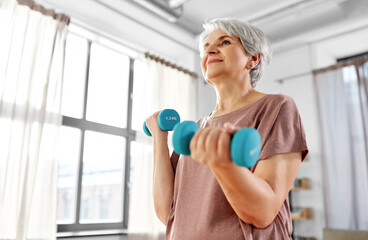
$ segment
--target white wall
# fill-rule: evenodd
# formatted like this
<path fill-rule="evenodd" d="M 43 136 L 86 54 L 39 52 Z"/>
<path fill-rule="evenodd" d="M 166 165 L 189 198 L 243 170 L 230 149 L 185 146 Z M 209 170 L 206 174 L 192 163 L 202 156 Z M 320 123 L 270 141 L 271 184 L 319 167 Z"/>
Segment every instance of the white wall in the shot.
<path fill-rule="evenodd" d="M 211 113 L 215 106 L 216 102 L 216 93 L 213 87 L 205 81 L 201 72 L 201 66 L 199 54 L 196 58 L 196 69 L 195 69 L 198 74 L 199 78 L 198 79 L 198 108 L 197 106 L 198 114 L 197 112 L 198 119 L 200 119 L 206 116 L 210 113 Z"/>
<path fill-rule="evenodd" d="M 312 45 L 312 50 L 311 48 L 313 58 L 312 62 L 313 64 L 313 68 L 316 69 L 327 67 L 335 64 L 336 60 L 343 57 L 350 56 L 365 52 L 368 52 L 368 27 L 344 34 L 340 34 L 332 39 L 328 39 L 322 40 Z"/>

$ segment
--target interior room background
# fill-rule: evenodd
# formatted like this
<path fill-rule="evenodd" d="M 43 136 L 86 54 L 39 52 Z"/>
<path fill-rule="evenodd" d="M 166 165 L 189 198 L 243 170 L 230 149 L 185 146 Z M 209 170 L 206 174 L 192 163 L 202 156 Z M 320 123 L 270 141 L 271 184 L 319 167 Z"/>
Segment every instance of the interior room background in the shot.
<path fill-rule="evenodd" d="M 69 150 L 55 154 L 57 159 L 70 159 L 67 163 L 59 166 L 58 173 L 54 172 L 55 180 L 59 177 L 57 194 L 58 201 L 56 218 L 59 225 L 54 227 L 55 236 L 68 237 L 73 235 L 106 234 L 124 234 L 131 233 L 160 235 L 164 228 L 152 213 L 150 191 L 145 183 L 149 182 L 150 146 L 151 140 L 142 133 L 141 127 L 144 116 L 156 110 L 169 107 L 178 108 L 185 119 L 198 119 L 211 112 L 216 100 L 212 87 L 206 84 L 201 74 L 197 35 L 168 21 L 133 6 L 126 1 L 108 0 L 104 1 L 94 0 L 71 1 L 43 0 L 37 2 L 48 8 L 53 9 L 70 17 L 66 38 L 65 66 L 64 79 L 68 79 L 68 74 L 79 76 L 80 81 L 70 82 L 64 81 L 64 87 L 74 99 L 64 98 L 63 108 L 68 105 L 73 112 L 61 109 L 61 127 L 59 139 Z M 364 152 L 350 172 L 360 176 L 361 182 L 356 182 L 349 173 L 335 176 L 337 183 L 349 190 L 340 193 L 328 184 L 333 180 L 327 171 L 333 163 L 326 161 L 326 148 L 333 149 L 325 143 L 327 124 L 323 122 L 321 111 L 326 112 L 332 105 L 323 106 L 320 101 L 338 103 L 332 99 L 340 99 L 339 105 L 346 104 L 349 96 L 360 112 L 341 112 L 344 116 L 358 113 L 353 119 L 362 118 L 351 126 L 361 126 L 359 133 L 354 133 L 362 145 L 359 151 L 366 149 L 367 135 L 366 100 L 364 91 L 364 80 L 367 87 L 367 64 L 351 63 L 344 66 L 343 60 L 368 52 L 368 5 L 366 1 L 333 1 L 332 7 L 348 12 L 336 21 L 332 21 L 317 28 L 305 27 L 304 31 L 279 39 L 272 39 L 273 58 L 256 90 L 265 92 L 287 94 L 295 100 L 305 127 L 309 152 L 308 159 L 302 164 L 297 179 L 308 179 L 310 185 L 307 189 L 291 192 L 290 197 L 295 209 L 311 209 L 311 216 L 304 220 L 293 221 L 294 237 L 323 239 L 324 229 L 329 227 L 347 230 L 368 230 L 367 156 Z M 79 156 L 82 150 L 107 161 L 102 162 L 84 162 L 85 176 L 81 176 Z M 123 87 L 127 92 L 123 104 L 109 106 L 108 95 L 118 96 L 117 87 Z M 118 81 L 109 83 L 110 89 L 96 79 L 114 79 L 117 74 L 125 77 L 124 87 Z M 190 109 L 184 107 L 175 94 L 181 90 L 187 92 L 185 105 L 194 106 Z M 323 99 L 331 89 L 337 94 L 336 83 L 340 78 L 341 95 L 331 95 L 329 99 Z M 87 101 L 94 101 L 95 112 L 88 116 L 86 110 Z M 353 142 L 350 137 L 336 135 L 341 141 L 339 146 Z M 168 73 L 172 67 L 166 66 L 168 62 L 187 71 Z M 129 163 L 109 163 L 108 158 L 128 159 Z M 360 199 L 348 191 L 357 184 L 356 191 L 361 193 Z M 336 124 L 338 116 L 329 115 L 336 128 L 342 129 L 342 125 Z M 83 117 L 106 126 L 74 120 Z M 352 162 L 351 153 L 341 157 L 340 161 Z M 298 17 L 296 13 L 287 15 L 286 21 L 292 21 Z M 4 94 L 1 88 L 1 112 L 4 113 Z M 140 183 L 135 192 L 129 190 L 134 181 Z M 91 146 L 107 143 L 99 152 Z M 91 71 L 105 64 L 108 71 Z M 340 202 L 329 203 L 332 193 Z M 118 108 L 125 112 L 111 118 L 108 114 L 119 113 Z M 5 179 L 6 171 L 2 167 L 0 180 Z M 0 222 L 0 234 L 4 232 L 4 222 Z M 126 121 L 122 123 L 112 122 L 114 118 Z M 198 14 L 206 14 L 204 9 L 198 9 Z M 119 205 L 113 206 L 109 199 L 113 199 Z M 165 81 L 162 75 L 159 71 L 167 72 Z M 99 95 L 100 91 L 109 92 L 106 96 Z M 329 83 L 322 84 L 322 79 L 328 79 Z M 98 206 L 94 203 L 91 199 L 98 199 Z M 0 187 L 5 187 L 4 181 L 0 181 Z M 80 199 L 77 205 L 75 200 L 78 194 Z M 102 56 L 108 56 L 108 60 L 104 62 Z M 351 87 L 348 95 L 344 89 Z M 79 144 L 83 140 L 84 150 Z M 99 188 L 103 184 L 111 187 Z M 138 175 L 146 178 L 135 179 Z M 353 209 L 358 204 L 361 209 Z M 159 83 L 165 86 L 159 89 Z M 153 93 L 163 97 L 159 99 Z M 133 161 L 136 157 L 142 161 Z M 156 73 L 161 80 L 155 78 Z M 110 208 L 115 209 L 108 214 Z M 148 52 L 154 56 L 144 54 Z M 82 134 L 85 129 L 90 129 Z"/>

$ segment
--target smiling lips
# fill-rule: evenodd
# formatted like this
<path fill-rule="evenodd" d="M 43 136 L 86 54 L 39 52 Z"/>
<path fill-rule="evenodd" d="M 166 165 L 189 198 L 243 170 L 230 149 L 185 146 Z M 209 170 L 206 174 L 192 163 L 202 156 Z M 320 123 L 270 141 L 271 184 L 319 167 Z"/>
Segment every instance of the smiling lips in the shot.
<path fill-rule="evenodd" d="M 207 65 L 212 63 L 221 62 L 223 61 L 219 59 L 211 59 L 207 61 Z"/>

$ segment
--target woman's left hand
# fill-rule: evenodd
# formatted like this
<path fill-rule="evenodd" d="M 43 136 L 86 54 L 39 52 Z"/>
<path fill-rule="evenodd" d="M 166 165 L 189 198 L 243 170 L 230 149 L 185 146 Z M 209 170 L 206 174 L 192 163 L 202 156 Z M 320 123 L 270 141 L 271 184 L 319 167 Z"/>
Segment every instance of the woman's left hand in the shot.
<path fill-rule="evenodd" d="M 198 130 L 191 140 L 190 145 L 191 156 L 194 160 L 207 165 L 215 167 L 225 167 L 233 163 L 231 159 L 230 148 L 231 138 L 233 134 L 237 129 L 233 127 L 230 123 L 225 123 L 223 128 L 219 128 L 211 127 Z"/>

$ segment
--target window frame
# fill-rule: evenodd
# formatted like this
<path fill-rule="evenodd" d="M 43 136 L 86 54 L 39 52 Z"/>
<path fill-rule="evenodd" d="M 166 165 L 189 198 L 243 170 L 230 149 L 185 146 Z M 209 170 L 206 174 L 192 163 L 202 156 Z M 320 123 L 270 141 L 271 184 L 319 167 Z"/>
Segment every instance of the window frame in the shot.
<path fill-rule="evenodd" d="M 68 224 L 57 224 L 57 233 L 70 232 L 75 232 L 99 230 L 127 230 L 128 226 L 129 210 L 130 183 L 131 159 L 131 142 L 135 141 L 136 137 L 136 131 L 132 129 L 132 104 L 134 72 L 134 64 L 135 60 L 127 54 L 121 53 L 129 57 L 129 69 L 127 103 L 127 123 L 126 128 L 122 128 L 94 122 L 90 121 L 86 119 L 88 93 L 91 52 L 91 47 L 93 43 L 99 43 L 73 32 L 69 32 L 68 34 L 72 34 L 87 40 L 87 45 L 86 68 L 83 104 L 83 114 L 81 119 L 62 115 L 62 126 L 71 127 L 81 130 L 80 147 L 78 164 L 76 198 L 75 215 L 74 223 Z M 124 195 L 122 210 L 122 222 L 98 223 L 79 223 L 80 219 L 81 196 L 82 192 L 83 161 L 85 133 L 87 130 L 124 137 L 126 146 L 125 159 L 125 170 L 122 188 L 123 186 L 122 192 Z M 115 49 L 110 48 L 117 52 L 121 52 Z M 102 45 L 109 48 L 107 45 L 103 44 Z"/>

